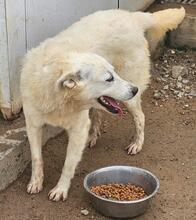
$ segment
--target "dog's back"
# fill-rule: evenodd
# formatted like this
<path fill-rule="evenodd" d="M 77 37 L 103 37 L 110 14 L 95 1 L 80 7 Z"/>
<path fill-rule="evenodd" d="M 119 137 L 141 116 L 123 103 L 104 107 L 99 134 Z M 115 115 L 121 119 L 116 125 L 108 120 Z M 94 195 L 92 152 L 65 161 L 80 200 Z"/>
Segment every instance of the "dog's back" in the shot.
<path fill-rule="evenodd" d="M 150 44 L 150 48 L 155 49 L 157 44 L 163 37 L 167 30 L 172 29 L 177 27 L 184 17 L 185 13 L 184 9 L 170 9 L 161 11 L 154 13 L 135 12 L 131 13 L 127 11 L 119 10 L 113 10 L 99 11 L 83 18 L 53 38 L 48 39 L 42 43 L 36 48 L 29 52 L 26 57 L 22 74 L 22 79 L 26 82 L 22 85 L 23 94 L 29 79 L 33 80 L 34 73 L 39 72 L 42 67 L 54 57 L 58 57 L 62 55 L 66 57 L 66 54 L 70 52 L 91 52 L 102 56 L 112 63 L 119 74 L 127 80 L 131 80 L 135 84 L 140 87 L 141 92 L 145 89 L 150 77 L 149 73 L 150 63 L 149 58 L 148 41 Z M 145 32 L 147 32 L 148 43 L 145 37 Z M 126 66 L 130 66 L 127 70 Z M 172 14 L 173 19 L 170 18 Z"/>

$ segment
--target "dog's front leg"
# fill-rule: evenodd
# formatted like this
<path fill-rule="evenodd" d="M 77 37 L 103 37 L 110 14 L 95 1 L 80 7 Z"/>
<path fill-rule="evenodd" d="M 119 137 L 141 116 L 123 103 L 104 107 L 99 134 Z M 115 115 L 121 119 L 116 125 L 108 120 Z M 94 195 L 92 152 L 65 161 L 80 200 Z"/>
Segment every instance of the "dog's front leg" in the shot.
<path fill-rule="evenodd" d="M 27 192 L 31 194 L 35 193 L 39 193 L 42 190 L 43 186 L 43 181 L 44 177 L 43 170 L 42 148 L 42 124 L 37 123 L 35 126 L 35 123 L 32 123 L 33 118 L 30 119 L 30 118 L 26 116 L 26 125 L 27 133 L 30 145 L 31 152 L 32 166 L 32 172 L 30 181 L 27 187 Z"/>
<path fill-rule="evenodd" d="M 131 100 L 125 103 L 130 113 L 132 113 L 135 123 L 136 130 L 136 134 L 134 142 L 129 145 L 125 148 L 128 152 L 128 154 L 132 154 L 133 155 L 141 151 L 144 140 L 144 134 L 145 118 L 144 114 L 142 110 L 141 103 L 141 99 L 139 95 L 138 95 Z"/>
<path fill-rule="evenodd" d="M 87 114 L 83 115 L 81 119 L 82 120 L 74 120 L 73 124 L 69 130 L 68 128 L 69 141 L 67 149 L 67 153 L 66 158 L 62 172 L 61 176 L 57 184 L 49 193 L 49 199 L 55 201 L 59 201 L 61 198 L 64 202 L 66 200 L 71 181 L 71 180 L 74 176 L 75 170 L 78 164 L 81 159 L 83 151 L 85 147 L 88 136 L 90 125 L 90 121 L 88 115 L 88 111 Z"/>

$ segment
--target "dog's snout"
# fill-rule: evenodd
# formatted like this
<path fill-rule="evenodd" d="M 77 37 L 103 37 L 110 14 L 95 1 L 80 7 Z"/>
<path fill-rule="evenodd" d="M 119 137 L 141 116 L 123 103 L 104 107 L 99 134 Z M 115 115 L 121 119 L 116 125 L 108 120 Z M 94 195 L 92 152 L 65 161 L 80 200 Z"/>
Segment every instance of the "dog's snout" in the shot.
<path fill-rule="evenodd" d="M 134 97 L 137 93 L 138 91 L 138 88 L 137 87 L 133 87 L 132 89 L 132 93 Z"/>

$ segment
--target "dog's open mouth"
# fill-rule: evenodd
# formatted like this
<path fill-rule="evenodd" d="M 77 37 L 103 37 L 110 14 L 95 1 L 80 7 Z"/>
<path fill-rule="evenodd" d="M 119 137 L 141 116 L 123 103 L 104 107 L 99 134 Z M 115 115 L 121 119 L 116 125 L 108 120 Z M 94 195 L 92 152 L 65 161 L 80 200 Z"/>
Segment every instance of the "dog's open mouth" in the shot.
<path fill-rule="evenodd" d="M 97 99 L 100 104 L 108 110 L 106 111 L 108 111 L 114 114 L 122 115 L 124 114 L 123 110 L 118 102 L 114 99 L 110 97 L 106 96 L 102 96 Z"/>

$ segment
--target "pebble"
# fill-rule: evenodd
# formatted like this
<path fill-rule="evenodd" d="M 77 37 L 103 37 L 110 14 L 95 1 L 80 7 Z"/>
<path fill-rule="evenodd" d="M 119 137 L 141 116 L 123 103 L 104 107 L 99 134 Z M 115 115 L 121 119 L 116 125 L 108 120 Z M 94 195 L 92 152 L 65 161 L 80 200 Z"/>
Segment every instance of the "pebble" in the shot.
<path fill-rule="evenodd" d="M 174 83 L 172 81 L 170 84 L 171 89 L 172 88 L 174 88 Z"/>
<path fill-rule="evenodd" d="M 166 79 L 162 77 L 161 76 L 161 81 L 166 82 L 167 82 L 167 79 Z"/>
<path fill-rule="evenodd" d="M 187 79 L 183 79 L 182 82 L 184 84 L 188 84 L 189 82 L 189 80 Z"/>
<path fill-rule="evenodd" d="M 179 89 L 183 88 L 182 87 L 182 83 L 181 82 L 177 82 L 176 87 Z"/>
<path fill-rule="evenodd" d="M 194 90 L 190 90 L 192 91 L 188 94 L 191 96 L 196 96 L 196 91 Z"/>
<path fill-rule="evenodd" d="M 182 77 L 180 75 L 178 78 L 178 81 L 182 81 Z"/>
<path fill-rule="evenodd" d="M 182 97 L 184 93 L 180 91 L 177 95 L 178 98 L 182 98 Z"/>
<path fill-rule="evenodd" d="M 190 121 L 189 120 L 185 120 L 183 123 L 183 125 L 189 125 L 190 123 Z"/>
<path fill-rule="evenodd" d="M 169 89 L 169 85 L 165 85 L 163 88 L 164 90 L 168 90 Z"/>
<path fill-rule="evenodd" d="M 190 92 L 191 88 L 190 86 L 185 86 L 185 90 L 186 92 Z"/>
<path fill-rule="evenodd" d="M 161 99 L 162 95 L 159 91 L 155 91 L 154 93 L 154 97 L 153 95 L 154 99 L 159 100 L 157 99 Z"/>
<path fill-rule="evenodd" d="M 183 67 L 184 66 L 176 65 L 178 66 L 173 66 L 172 69 L 172 77 L 176 79 L 180 76 L 186 75 L 188 72 L 187 68 Z"/>
<path fill-rule="evenodd" d="M 89 213 L 90 212 L 86 209 L 82 209 L 81 212 L 81 214 L 87 216 Z"/>
<path fill-rule="evenodd" d="M 157 77 L 156 80 L 157 82 L 161 82 L 161 78 Z"/>
<path fill-rule="evenodd" d="M 180 94 L 179 93 L 179 91 L 177 90 L 173 90 L 173 94 L 176 95 Z"/>

